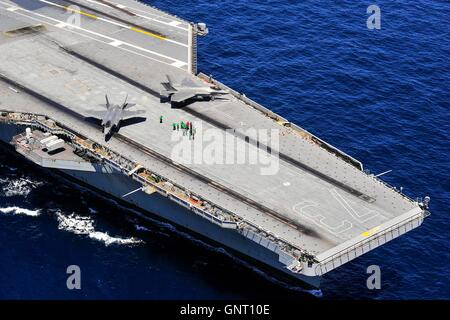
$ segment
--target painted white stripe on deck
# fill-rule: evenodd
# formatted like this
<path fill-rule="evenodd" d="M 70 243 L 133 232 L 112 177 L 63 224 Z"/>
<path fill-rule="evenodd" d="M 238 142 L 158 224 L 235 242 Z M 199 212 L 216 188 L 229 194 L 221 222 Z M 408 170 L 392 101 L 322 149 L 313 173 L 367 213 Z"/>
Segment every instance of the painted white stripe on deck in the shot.
<path fill-rule="evenodd" d="M 120 49 L 161 63 L 172 66 L 178 65 L 183 66 L 188 64 L 184 62 L 177 59 L 166 56 L 131 44 L 123 42 L 123 44 L 127 45 L 133 48 L 158 56 L 171 60 L 176 62 L 171 64 L 137 52 L 123 48 Z M 17 8 L 29 14 L 38 16 L 42 18 L 52 20 L 59 23 L 55 24 L 52 24 L 47 21 L 36 18 L 28 15 L 16 12 L 14 13 L 42 23 L 45 23 L 51 26 L 62 28 L 68 26 L 68 24 L 59 20 L 31 11 L 27 10 L 23 8 Z M 74 25 L 69 26 L 74 29 L 78 29 L 86 32 L 92 34 L 111 40 L 110 42 L 119 41 L 119 40 L 88 30 L 82 28 Z M 108 42 L 102 41 L 84 34 L 79 33 L 72 30 L 65 29 L 68 31 L 90 39 L 103 43 L 108 44 Z M 0 2 L 1 4 L 9 6 L 11 4 L 1 1 Z M 10 7 L 2 9 L 8 10 Z"/>
<path fill-rule="evenodd" d="M 176 63 L 181 63 L 186 64 L 186 63 L 175 58 L 170 57 L 150 50 L 137 46 L 127 42 L 123 42 L 123 44 L 142 51 L 161 57 L 167 59 L 174 61 Z M 119 41 L 119 40 L 103 34 L 86 29 L 79 26 L 73 25 L 71 25 L 72 28 L 80 30 L 109 40 L 112 41 Z M 59 24 L 64 22 L 54 18 L 32 11 L 22 8 L 19 10 L 41 17 L 51 20 L 58 23 Z M 0 1 L 0 3 L 7 5 L 9 4 L 2 1 Z"/>
<path fill-rule="evenodd" d="M 123 42 L 118 40 L 117 40 L 110 42 L 109 45 L 116 47 L 117 47 L 123 44 Z"/>
<path fill-rule="evenodd" d="M 138 28 L 133 27 L 130 25 L 126 25 L 107 19 L 94 15 L 88 14 L 91 16 L 95 17 L 97 20 L 112 24 L 122 28 L 134 31 L 137 31 L 134 29 L 140 29 Z M 181 43 L 177 41 L 169 39 L 165 37 L 163 39 L 158 36 L 157 35 L 150 32 L 142 32 L 144 33 L 160 39 L 164 41 L 167 41 L 181 46 L 188 47 L 188 45 L 186 44 Z M 47 0 L 37 0 L 43 3 L 64 9 L 68 10 L 72 10 L 70 8 L 62 5 L 57 4 Z M 82 14 L 86 15 L 86 13 L 81 11 L 79 11 Z"/>
<path fill-rule="evenodd" d="M 62 28 L 66 27 L 67 24 L 63 22 L 56 24 L 55 27 Z"/>
<path fill-rule="evenodd" d="M 69 7 L 61 5 L 45 0 L 39 0 L 40 2 L 48 4 L 56 7 L 74 12 L 80 14 L 86 14 L 85 12 L 81 11 L 75 11 Z M 95 19 L 105 22 L 113 24 L 122 28 L 129 28 L 129 26 L 110 20 L 97 16 L 93 14 L 88 14 L 89 16 L 94 17 L 95 17 Z"/>
<path fill-rule="evenodd" d="M 131 12 L 137 16 L 145 19 L 154 21 L 158 23 L 172 26 L 178 28 L 182 30 L 187 31 L 188 29 L 179 25 L 184 23 L 179 21 L 175 21 L 169 22 L 164 21 L 151 17 L 141 14 L 136 13 L 136 11 L 150 15 L 154 16 L 155 17 L 167 19 L 168 18 L 163 15 L 158 15 L 154 13 L 143 10 L 133 7 L 129 7 L 121 4 L 117 4 L 111 1 L 108 1 L 112 4 L 122 9 L 125 9 Z M 86 1 L 110 8 L 112 8 L 110 6 L 100 2 L 93 0 L 86 0 Z M 171 24 L 175 22 L 178 24 Z"/>
<path fill-rule="evenodd" d="M 188 64 L 187 63 L 180 61 L 178 61 L 171 64 L 171 65 L 176 67 L 179 68 L 184 66 Z"/>
<path fill-rule="evenodd" d="M 7 11 L 13 12 L 19 9 L 18 7 L 11 7 L 6 9 L 8 10 Z"/>

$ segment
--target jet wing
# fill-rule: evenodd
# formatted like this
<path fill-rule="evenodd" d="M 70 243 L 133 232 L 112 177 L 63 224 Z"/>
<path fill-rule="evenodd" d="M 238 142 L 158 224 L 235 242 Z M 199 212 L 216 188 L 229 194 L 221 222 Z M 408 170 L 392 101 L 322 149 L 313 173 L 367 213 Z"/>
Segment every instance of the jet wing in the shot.
<path fill-rule="evenodd" d="M 200 87 L 202 86 L 193 80 L 189 78 L 184 78 L 181 83 L 181 86 L 184 87 Z"/>
<path fill-rule="evenodd" d="M 123 119 L 135 117 L 139 115 L 145 114 L 147 112 L 143 110 L 138 110 L 134 111 L 124 110 L 122 114 L 122 117 Z"/>
<path fill-rule="evenodd" d="M 136 106 L 136 103 L 127 103 L 124 109 L 128 109 L 133 107 Z"/>
<path fill-rule="evenodd" d="M 106 116 L 107 112 L 106 110 L 104 111 L 100 111 L 90 110 L 86 112 L 86 113 L 88 117 L 91 117 L 102 120 Z"/>
<path fill-rule="evenodd" d="M 178 93 L 176 93 L 171 96 L 171 101 L 174 102 L 183 102 L 187 100 L 196 96 L 196 93 L 192 92 L 186 92 L 184 93 L 182 92 Z"/>

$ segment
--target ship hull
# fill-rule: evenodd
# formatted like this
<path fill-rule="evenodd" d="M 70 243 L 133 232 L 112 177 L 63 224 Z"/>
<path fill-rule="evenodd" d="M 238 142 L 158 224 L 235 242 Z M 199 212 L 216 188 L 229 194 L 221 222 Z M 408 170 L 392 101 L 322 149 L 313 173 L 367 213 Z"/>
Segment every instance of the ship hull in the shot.
<path fill-rule="evenodd" d="M 50 170 L 52 174 L 60 174 L 88 188 L 119 201 L 123 204 L 138 209 L 135 213 L 144 219 L 156 219 L 168 222 L 208 240 L 212 245 L 226 248 L 261 268 L 275 278 L 297 285 L 301 283 L 316 288 L 320 286 L 320 277 L 311 277 L 300 274 L 295 274 L 286 269 L 285 265 L 280 262 L 277 254 L 270 250 L 248 239 L 234 230 L 226 229 L 214 224 L 156 192 L 150 195 L 141 191 L 132 194 L 126 197 L 123 196 L 142 187 L 139 183 L 109 165 L 102 165 L 94 172 L 90 172 L 74 170 L 56 169 Z M 24 127 L 12 124 L 0 123 L 0 140 L 8 145 L 14 135 L 24 132 Z M 48 169 L 40 168 L 47 171 Z"/>

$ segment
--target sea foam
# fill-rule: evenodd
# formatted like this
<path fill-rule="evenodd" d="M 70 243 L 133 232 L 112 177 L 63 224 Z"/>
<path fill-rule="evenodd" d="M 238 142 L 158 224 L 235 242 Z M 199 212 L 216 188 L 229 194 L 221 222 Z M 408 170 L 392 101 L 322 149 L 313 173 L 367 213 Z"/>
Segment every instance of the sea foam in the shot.
<path fill-rule="evenodd" d="M 144 242 L 140 239 L 132 238 L 123 238 L 110 236 L 108 233 L 95 230 L 94 222 L 91 218 L 87 217 L 80 216 L 75 214 L 65 215 L 62 212 L 58 211 L 56 215 L 59 224 L 58 229 L 70 232 L 80 235 L 85 235 L 92 239 L 102 242 L 107 246 L 114 244 L 125 245 L 129 245 L 140 244 Z"/>
<path fill-rule="evenodd" d="M 14 207 L 10 207 L 0 208 L 0 212 L 7 214 L 24 215 L 31 216 L 35 217 L 40 215 L 41 214 L 40 210 L 31 210 L 13 206 Z"/>

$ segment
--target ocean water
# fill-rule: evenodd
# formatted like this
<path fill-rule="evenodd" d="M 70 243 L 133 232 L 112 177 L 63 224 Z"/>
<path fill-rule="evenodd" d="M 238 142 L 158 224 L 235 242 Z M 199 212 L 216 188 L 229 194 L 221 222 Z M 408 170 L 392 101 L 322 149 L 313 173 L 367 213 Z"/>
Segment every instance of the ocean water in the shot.
<path fill-rule="evenodd" d="M 245 0 L 225 1 L 159 0 L 148 3 L 196 22 L 207 22 L 211 33 L 199 42 L 199 69 L 270 108 L 362 161 L 374 173 L 394 170 L 383 178 L 412 197 L 430 195 L 432 214 L 420 228 L 326 275 L 320 291 L 308 291 L 280 283 L 223 250 L 214 248 L 181 232 L 172 226 L 155 222 L 143 224 L 115 203 L 69 184 L 62 184 L 26 163 L 1 152 L 0 160 L 0 299 L 244 299 L 249 298 L 300 299 L 450 299 L 450 217 L 449 212 L 450 188 L 449 171 L 450 141 L 450 37 L 450 3 L 446 1 L 377 1 L 382 13 L 381 30 L 371 31 L 366 28 L 366 8 L 373 3 L 369 1 L 255 1 Z M 67 265 L 78 264 L 82 271 L 82 291 L 68 291 L 65 286 Z M 367 266 L 380 265 L 382 273 L 382 290 L 370 291 L 366 288 Z"/>

